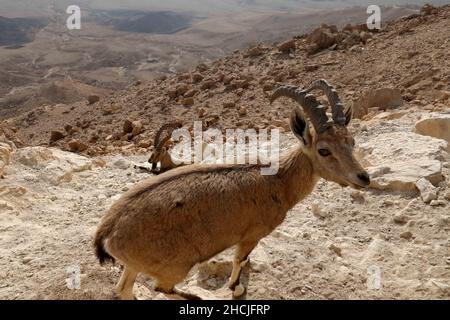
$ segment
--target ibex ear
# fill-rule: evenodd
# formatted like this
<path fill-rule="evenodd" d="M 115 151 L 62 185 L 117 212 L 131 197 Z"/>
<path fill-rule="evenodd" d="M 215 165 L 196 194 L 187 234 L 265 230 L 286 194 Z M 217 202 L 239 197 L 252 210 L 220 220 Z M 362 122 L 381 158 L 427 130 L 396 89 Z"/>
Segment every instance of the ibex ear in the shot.
<path fill-rule="evenodd" d="M 311 135 L 309 129 L 309 125 L 300 108 L 295 108 L 291 116 L 290 121 L 290 126 L 292 131 L 295 135 L 305 146 L 309 146 L 311 142 Z"/>
<path fill-rule="evenodd" d="M 346 120 L 345 122 L 345 126 L 347 126 L 351 121 L 353 117 L 353 110 L 352 106 L 348 106 L 348 108 L 347 106 L 344 112 Z"/>

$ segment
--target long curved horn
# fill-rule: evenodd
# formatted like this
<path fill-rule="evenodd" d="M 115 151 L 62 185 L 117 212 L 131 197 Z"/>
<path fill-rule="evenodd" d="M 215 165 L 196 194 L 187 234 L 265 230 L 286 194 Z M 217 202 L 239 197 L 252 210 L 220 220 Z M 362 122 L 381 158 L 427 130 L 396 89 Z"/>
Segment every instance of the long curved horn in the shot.
<path fill-rule="evenodd" d="M 168 123 L 162 126 L 158 131 L 155 137 L 154 143 L 155 149 L 156 152 L 160 152 L 162 148 L 168 140 L 170 140 L 172 134 L 174 130 L 179 129 L 183 125 L 179 122 L 171 122 L 173 123 Z M 161 138 L 162 134 L 166 131 L 168 131 L 166 136 L 162 139 Z"/>
<path fill-rule="evenodd" d="M 331 85 L 324 79 L 319 79 L 321 80 L 314 81 L 311 85 L 306 91 L 308 93 L 316 89 L 322 90 L 326 95 L 331 107 L 332 112 L 332 116 L 334 123 L 340 125 L 345 126 L 346 119 L 344 110 L 343 105 L 341 101 L 335 88 Z"/>
<path fill-rule="evenodd" d="M 326 108 L 318 103 L 316 99 L 313 94 L 308 94 L 307 91 L 303 90 L 298 87 L 291 85 L 286 85 L 277 89 L 273 94 L 270 99 L 271 104 L 280 97 L 288 97 L 294 100 L 300 104 L 303 108 L 305 112 L 310 118 L 316 132 L 320 134 L 327 130 L 331 125 L 331 124 L 326 113 Z"/>

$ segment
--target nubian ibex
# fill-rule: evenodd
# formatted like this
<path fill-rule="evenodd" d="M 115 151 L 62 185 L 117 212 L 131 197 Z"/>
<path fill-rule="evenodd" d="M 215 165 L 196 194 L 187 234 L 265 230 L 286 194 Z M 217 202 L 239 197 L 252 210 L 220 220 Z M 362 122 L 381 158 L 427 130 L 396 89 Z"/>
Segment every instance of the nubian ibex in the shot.
<path fill-rule="evenodd" d="M 183 280 L 195 264 L 206 261 L 227 248 L 236 246 L 229 286 L 237 296 L 245 290 L 240 284 L 241 271 L 249 256 L 260 240 L 270 234 L 285 218 L 288 211 L 312 192 L 319 178 L 360 189 L 370 185 L 370 177 L 353 156 L 355 141 L 346 127 L 352 116 L 351 108 L 344 109 L 335 89 L 323 80 L 317 80 L 306 91 L 293 86 L 282 86 L 272 94 L 271 103 L 281 97 L 289 97 L 300 105 L 310 120 L 306 119 L 302 110 L 296 105 L 290 119 L 290 127 L 300 143 L 281 156 L 279 170 L 276 175 L 266 176 L 260 174 L 261 165 L 196 164 L 175 169 L 142 182 L 126 193 L 111 208 L 101 222 L 95 236 L 96 254 L 100 262 L 119 260 L 125 268 L 116 289 L 122 299 L 133 299 L 132 289 L 137 275 L 142 272 L 154 278 L 156 291 L 190 298 L 194 297 L 174 287 Z M 322 89 L 327 96 L 332 110 L 332 119 L 327 118 L 326 110 L 310 92 L 315 89 Z"/>
<path fill-rule="evenodd" d="M 177 167 L 181 164 L 176 164 L 173 160 L 166 145 L 171 138 L 173 131 L 182 127 L 182 124 L 179 122 L 172 122 L 164 125 L 159 129 L 155 137 L 153 150 L 148 162 L 152 165 L 151 172 L 156 174 L 160 174 Z M 160 163 L 160 167 L 157 171 L 157 164 Z"/>

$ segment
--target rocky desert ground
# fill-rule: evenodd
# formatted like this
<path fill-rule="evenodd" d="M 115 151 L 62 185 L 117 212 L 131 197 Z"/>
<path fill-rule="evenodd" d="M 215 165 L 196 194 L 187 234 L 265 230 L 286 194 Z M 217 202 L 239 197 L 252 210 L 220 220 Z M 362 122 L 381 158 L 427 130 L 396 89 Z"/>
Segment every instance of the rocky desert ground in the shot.
<path fill-rule="evenodd" d="M 112 203 L 136 183 L 150 176 L 134 166 L 146 163 L 157 130 L 163 124 L 176 119 L 191 129 L 194 121 L 202 121 L 205 128 L 278 129 L 282 132 L 282 150 L 297 142 L 288 129 L 289 101 L 281 100 L 270 106 L 268 96 L 280 84 L 288 82 L 305 88 L 312 80 L 323 78 L 336 86 L 344 102 L 353 106 L 355 118 L 349 126 L 356 140 L 356 155 L 370 173 L 373 182 L 369 189 L 358 191 L 321 180 L 312 194 L 290 211 L 285 222 L 259 244 L 251 256 L 251 262 L 246 274 L 248 283 L 247 299 L 450 299 L 450 5 L 440 7 L 424 6 L 419 13 L 403 17 L 385 24 L 380 32 L 372 32 L 359 25 L 348 25 L 343 28 L 324 24 L 310 33 L 296 36 L 273 45 L 267 43 L 236 51 L 226 57 L 198 65 L 191 70 L 147 81 L 135 81 L 126 90 L 103 96 L 92 95 L 88 101 L 42 106 L 2 122 L 0 135 L 0 299 L 114 299 L 113 288 L 120 274 L 119 265 L 100 267 L 93 253 L 92 238 L 99 220 Z M 231 252 L 227 251 L 194 268 L 182 287 L 207 299 L 231 299 L 231 292 L 224 287 L 231 270 Z M 165 295 L 153 293 L 151 279 L 141 274 L 135 287 L 136 296 L 141 299 L 171 299 Z M 73 276 L 80 271 L 80 287 L 74 286 Z"/>

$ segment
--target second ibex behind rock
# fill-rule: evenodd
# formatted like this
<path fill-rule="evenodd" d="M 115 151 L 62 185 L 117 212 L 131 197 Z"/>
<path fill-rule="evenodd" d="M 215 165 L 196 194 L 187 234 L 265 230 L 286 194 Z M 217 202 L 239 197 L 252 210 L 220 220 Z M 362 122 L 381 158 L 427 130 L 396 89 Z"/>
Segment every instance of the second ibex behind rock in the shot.
<path fill-rule="evenodd" d="M 117 288 L 119 295 L 125 299 L 133 299 L 132 289 L 137 275 L 142 272 L 154 278 L 156 283 L 156 290 L 167 293 L 174 293 L 193 298 L 176 289 L 175 285 L 181 282 L 195 264 L 206 261 L 227 248 L 237 246 L 229 285 L 236 295 L 243 291 L 239 284 L 242 267 L 260 240 L 268 235 L 283 222 L 288 211 L 312 192 L 320 177 L 347 187 L 364 188 L 370 185 L 369 176 L 353 156 L 354 140 L 346 127 L 351 119 L 351 108 L 344 109 L 335 90 L 325 80 L 318 80 L 306 91 L 293 86 L 283 86 L 274 92 L 271 102 L 283 96 L 294 99 L 309 117 L 310 122 L 305 118 L 301 109 L 296 106 L 290 120 L 291 129 L 300 142 L 280 157 L 280 170 L 275 175 L 265 176 L 260 174 L 261 164 L 233 165 L 217 164 L 184 166 L 144 181 L 125 194 L 112 207 L 100 223 L 95 238 L 96 253 L 101 263 L 116 259 L 125 266 Z M 310 91 L 321 88 L 328 97 L 332 110 L 332 119 L 328 118 L 325 107 L 321 106 Z"/>
<path fill-rule="evenodd" d="M 179 122 L 172 122 L 164 125 L 159 129 L 155 137 L 154 142 L 152 153 L 148 161 L 152 165 L 151 172 L 156 174 L 160 174 L 177 167 L 180 166 L 174 162 L 172 158 L 166 145 L 171 138 L 173 131 L 182 127 L 182 124 Z M 157 168 L 158 162 L 160 166 L 158 171 Z"/>

